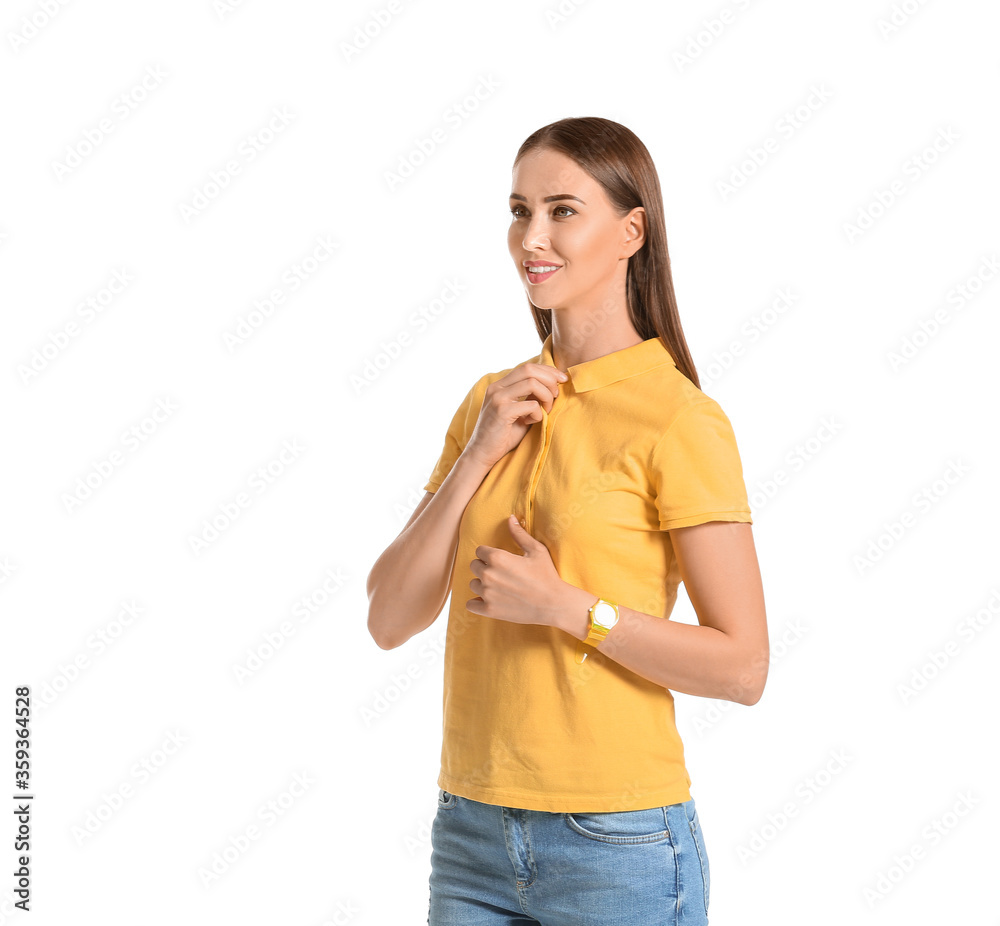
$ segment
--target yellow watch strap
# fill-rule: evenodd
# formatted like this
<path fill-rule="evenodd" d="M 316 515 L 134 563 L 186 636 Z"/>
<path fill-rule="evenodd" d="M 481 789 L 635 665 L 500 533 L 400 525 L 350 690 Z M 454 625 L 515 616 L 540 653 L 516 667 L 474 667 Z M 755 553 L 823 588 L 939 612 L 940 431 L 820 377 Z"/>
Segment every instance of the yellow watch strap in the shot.
<path fill-rule="evenodd" d="M 588 611 L 588 636 L 583 640 L 578 642 L 576 649 L 576 662 L 581 665 L 588 655 L 586 647 L 590 646 L 597 647 L 607 636 L 609 629 L 601 625 L 595 626 L 594 615 L 594 608 L 602 602 L 611 605 L 618 615 L 618 604 L 599 596 L 595 602 Z"/>

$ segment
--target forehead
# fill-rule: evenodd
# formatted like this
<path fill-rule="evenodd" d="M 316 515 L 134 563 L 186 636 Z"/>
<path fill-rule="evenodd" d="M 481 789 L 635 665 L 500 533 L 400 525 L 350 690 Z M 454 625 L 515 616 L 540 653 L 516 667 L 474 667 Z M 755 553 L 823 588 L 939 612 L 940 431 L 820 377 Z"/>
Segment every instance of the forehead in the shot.
<path fill-rule="evenodd" d="M 539 197 L 561 193 L 570 193 L 580 195 L 585 199 L 588 192 L 593 193 L 598 185 L 580 166 L 565 154 L 549 149 L 540 149 L 528 153 L 513 167 L 511 191 L 530 197 Z"/>

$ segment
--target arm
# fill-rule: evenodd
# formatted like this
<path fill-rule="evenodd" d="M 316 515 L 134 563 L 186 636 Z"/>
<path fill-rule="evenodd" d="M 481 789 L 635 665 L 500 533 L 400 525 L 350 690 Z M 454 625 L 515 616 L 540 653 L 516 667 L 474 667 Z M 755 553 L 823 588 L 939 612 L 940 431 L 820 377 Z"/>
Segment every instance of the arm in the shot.
<path fill-rule="evenodd" d="M 367 592 L 369 600 L 368 630 L 382 649 L 394 649 L 432 624 L 437 618 L 449 594 L 458 543 L 459 524 L 466 507 L 490 469 L 470 454 L 462 452 L 436 493 L 426 492 L 405 527 L 374 564 L 367 578 Z"/>
<path fill-rule="evenodd" d="M 369 604 L 368 631 L 383 650 L 397 647 L 435 622 L 450 592 L 462 515 L 494 464 L 520 443 L 532 424 L 550 410 L 566 374 L 550 366 L 526 360 L 498 378 L 489 373 L 474 383 L 452 418 L 441 455 L 428 484 L 435 485 L 441 480 L 437 493 L 427 493 L 396 540 L 382 554 L 371 569 L 367 582 Z"/>
<path fill-rule="evenodd" d="M 750 523 L 714 521 L 669 531 L 683 583 L 699 620 L 699 626 L 679 623 L 619 606 L 619 621 L 597 649 L 639 675 L 666 688 L 701 697 L 720 698 L 751 706 L 759 701 L 765 685 L 769 660 L 769 644 L 761 578 Z M 556 625 L 582 641 L 587 636 L 588 610 L 599 595 L 569 584 Z"/>

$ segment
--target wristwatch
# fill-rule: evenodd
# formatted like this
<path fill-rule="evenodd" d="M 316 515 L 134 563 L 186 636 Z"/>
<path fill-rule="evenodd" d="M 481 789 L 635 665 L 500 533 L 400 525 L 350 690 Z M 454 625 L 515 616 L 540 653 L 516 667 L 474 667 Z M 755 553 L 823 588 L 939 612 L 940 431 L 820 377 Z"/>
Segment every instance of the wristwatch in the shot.
<path fill-rule="evenodd" d="M 609 632 L 617 623 L 620 617 L 617 603 L 599 597 L 595 604 L 590 607 L 589 614 L 588 635 L 577 648 L 577 662 L 582 663 L 586 658 L 587 653 L 583 650 L 583 645 L 589 645 L 595 647 L 605 640 Z"/>

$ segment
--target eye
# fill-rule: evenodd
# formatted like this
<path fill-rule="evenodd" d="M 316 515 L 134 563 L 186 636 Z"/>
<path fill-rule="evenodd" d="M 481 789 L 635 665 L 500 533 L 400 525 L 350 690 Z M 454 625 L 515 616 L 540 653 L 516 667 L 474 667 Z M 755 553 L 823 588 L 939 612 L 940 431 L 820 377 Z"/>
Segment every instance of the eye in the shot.
<path fill-rule="evenodd" d="M 521 217 L 519 210 L 521 210 L 525 207 L 518 205 L 510 209 L 511 214 L 516 218 Z M 557 205 L 554 210 L 564 209 L 569 214 L 576 214 L 576 211 L 570 207 L 563 205 Z M 559 217 L 565 217 L 564 215 Z"/>

